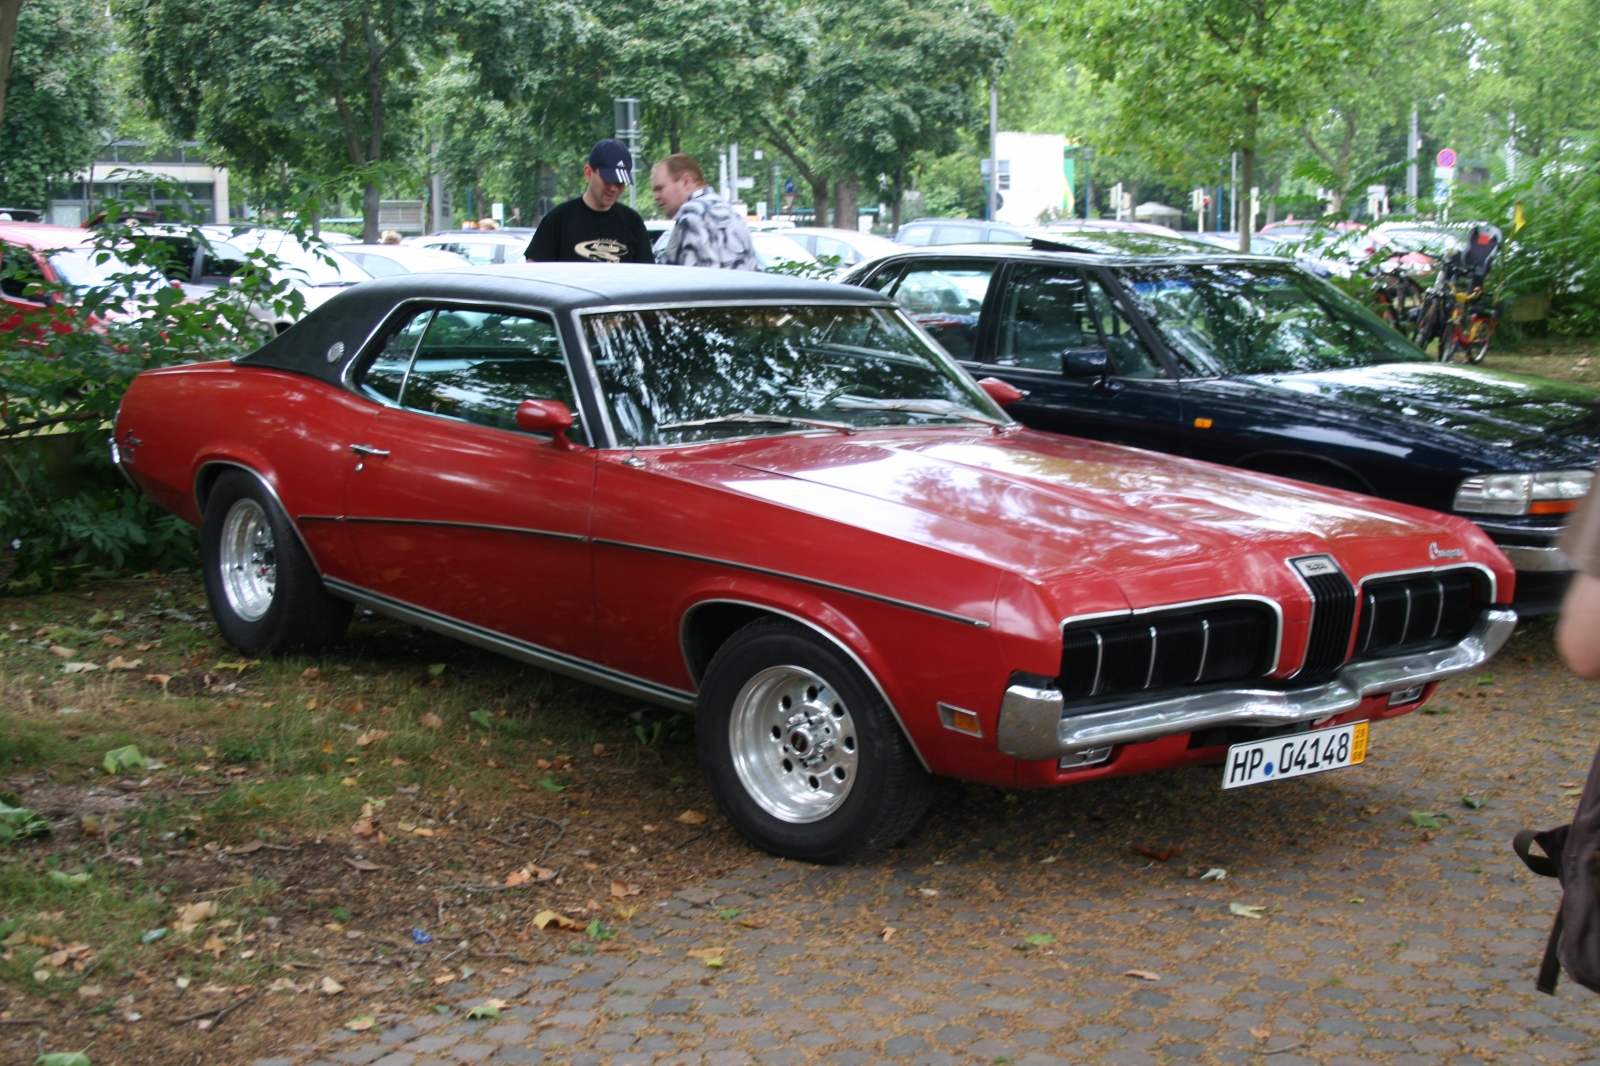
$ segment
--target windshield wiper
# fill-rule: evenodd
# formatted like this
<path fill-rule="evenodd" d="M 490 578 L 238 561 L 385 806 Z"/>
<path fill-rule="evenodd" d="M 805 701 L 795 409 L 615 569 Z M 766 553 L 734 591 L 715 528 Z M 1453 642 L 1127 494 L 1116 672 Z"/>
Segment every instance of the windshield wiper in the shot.
<path fill-rule="evenodd" d="M 880 401 L 847 399 L 841 398 L 832 401 L 835 407 L 859 410 L 881 410 L 936 415 L 946 415 L 994 427 L 1004 427 L 1007 423 L 946 400 L 929 399 L 885 400 Z"/>
<path fill-rule="evenodd" d="M 701 419 L 658 425 L 656 430 L 667 430 L 702 427 L 720 424 L 767 424 L 774 425 L 791 424 L 838 431 L 848 435 L 856 434 L 856 427 L 847 423 L 808 418 L 779 415 L 766 415 L 744 412 L 717 416 Z"/>

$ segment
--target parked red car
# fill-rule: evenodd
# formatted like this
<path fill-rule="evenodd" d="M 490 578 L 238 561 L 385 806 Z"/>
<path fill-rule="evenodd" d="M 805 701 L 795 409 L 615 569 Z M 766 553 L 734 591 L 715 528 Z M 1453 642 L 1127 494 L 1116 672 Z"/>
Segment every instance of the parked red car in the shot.
<path fill-rule="evenodd" d="M 106 285 L 116 276 L 146 273 L 122 261 L 116 254 L 93 248 L 97 234 L 83 229 L 28 222 L 0 221 L 0 333 L 26 329 L 30 335 L 42 335 L 45 321 L 56 332 L 67 332 L 81 327 L 69 300 L 30 290 L 37 285 L 64 287 L 64 292 Z M 92 325 L 99 319 L 92 317 L 87 320 Z M 145 284 L 152 286 L 160 282 L 153 280 Z"/>
<path fill-rule="evenodd" d="M 131 479 L 202 531 L 205 583 L 223 637 L 249 655 L 337 641 L 356 603 L 537 665 L 696 714 L 700 761 L 724 814 L 760 847 L 808 861 L 834 861 L 903 836 L 925 810 L 931 772 L 1007 787 L 1038 787 L 1227 759 L 1223 788 L 1360 762 L 1370 723 L 1418 708 L 1439 680 L 1478 668 L 1510 635 L 1513 569 L 1472 522 L 1385 501 L 1178 458 L 1022 429 L 966 375 L 889 300 L 865 290 L 765 275 L 658 267 L 561 264 L 409 275 L 369 282 L 337 296 L 277 339 L 238 361 L 153 370 L 135 380 L 115 423 L 115 456 Z"/>

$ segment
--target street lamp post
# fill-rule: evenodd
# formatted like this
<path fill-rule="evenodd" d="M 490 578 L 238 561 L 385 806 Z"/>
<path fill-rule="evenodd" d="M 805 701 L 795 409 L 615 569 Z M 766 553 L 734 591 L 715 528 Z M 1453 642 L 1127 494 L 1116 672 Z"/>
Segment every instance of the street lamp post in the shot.
<path fill-rule="evenodd" d="M 1084 163 L 1084 167 L 1086 187 L 1084 206 L 1084 219 L 1088 220 L 1091 216 L 1093 197 L 1093 190 L 1091 164 L 1094 154 L 1094 147 L 1085 145 L 1083 149 L 1082 156 Z"/>
<path fill-rule="evenodd" d="M 639 100 L 635 98 L 614 98 L 614 114 L 616 129 L 616 139 L 622 142 L 635 158 L 635 170 L 638 171 L 638 155 L 640 143 L 639 116 Z M 635 206 L 635 186 L 631 183 L 628 188 L 628 203 L 630 208 Z"/>

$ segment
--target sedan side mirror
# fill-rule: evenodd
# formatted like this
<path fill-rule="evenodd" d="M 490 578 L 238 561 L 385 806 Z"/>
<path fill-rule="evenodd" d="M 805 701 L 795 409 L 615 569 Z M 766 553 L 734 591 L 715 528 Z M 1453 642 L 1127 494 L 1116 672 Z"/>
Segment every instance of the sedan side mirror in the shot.
<path fill-rule="evenodd" d="M 1002 407 L 1015 403 L 1027 396 L 1026 392 L 1000 379 L 993 377 L 980 378 L 977 383 L 993 401 Z"/>
<path fill-rule="evenodd" d="M 519 429 L 530 433 L 551 434 L 552 445 L 559 450 L 568 451 L 578 448 L 566 438 L 566 432 L 576 423 L 569 409 L 562 401 L 529 399 L 521 402 L 517 408 L 516 421 Z"/>
<path fill-rule="evenodd" d="M 1065 349 L 1061 356 L 1063 377 L 1106 377 L 1109 371 L 1107 352 L 1104 348 Z"/>

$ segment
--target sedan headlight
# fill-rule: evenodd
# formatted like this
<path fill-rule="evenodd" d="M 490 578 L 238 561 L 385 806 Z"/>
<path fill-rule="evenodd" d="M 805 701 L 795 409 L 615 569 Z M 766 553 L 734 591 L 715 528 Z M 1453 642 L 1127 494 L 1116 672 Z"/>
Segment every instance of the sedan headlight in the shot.
<path fill-rule="evenodd" d="M 1585 469 L 1549 472 L 1489 474 L 1469 477 L 1460 484 L 1455 497 L 1454 509 L 1460 512 L 1501 515 L 1558 514 L 1572 511 L 1591 488 L 1594 473 Z"/>

